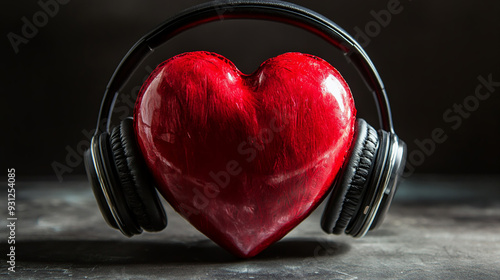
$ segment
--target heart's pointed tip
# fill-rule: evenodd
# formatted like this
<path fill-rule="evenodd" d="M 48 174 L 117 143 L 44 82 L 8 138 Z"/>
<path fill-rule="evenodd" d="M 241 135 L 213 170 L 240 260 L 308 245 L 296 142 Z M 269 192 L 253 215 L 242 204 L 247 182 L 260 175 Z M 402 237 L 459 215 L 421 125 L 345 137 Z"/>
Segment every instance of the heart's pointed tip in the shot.
<path fill-rule="evenodd" d="M 245 250 L 237 247 L 230 248 L 226 248 L 228 251 L 237 257 L 244 259 L 248 259 L 254 257 L 260 253 L 268 247 L 266 245 L 265 247 L 256 245 L 250 248 L 246 248 Z"/>
<path fill-rule="evenodd" d="M 246 259 L 254 257 L 258 255 L 274 244 L 280 241 L 291 229 L 285 226 L 285 229 L 277 230 L 272 234 L 265 237 L 260 236 L 256 236 L 253 238 L 246 238 L 240 237 L 236 238 L 233 236 L 230 238 L 220 239 L 219 236 L 212 239 L 216 243 L 229 252 L 239 258 Z M 291 224 L 291 228 L 295 227 L 303 219 L 300 219 Z"/>
<path fill-rule="evenodd" d="M 268 236 L 264 238 L 256 236 L 252 237 L 246 236 L 239 236 L 238 232 L 226 233 L 221 233 L 221 232 L 214 234 L 211 232 L 213 234 L 206 235 L 217 244 L 236 257 L 244 259 L 251 258 L 257 255 L 274 243 L 280 240 L 283 236 Z"/>

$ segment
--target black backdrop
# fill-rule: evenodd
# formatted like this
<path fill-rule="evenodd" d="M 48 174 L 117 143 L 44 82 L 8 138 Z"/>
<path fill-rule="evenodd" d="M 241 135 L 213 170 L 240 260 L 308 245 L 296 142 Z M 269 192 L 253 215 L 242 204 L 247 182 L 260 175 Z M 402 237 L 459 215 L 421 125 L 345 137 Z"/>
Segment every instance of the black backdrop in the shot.
<path fill-rule="evenodd" d="M 333 1 L 302 1 L 293 2 L 323 13 L 361 40 L 378 69 L 386 85 L 392 105 L 396 131 L 408 143 L 410 173 L 498 174 L 500 153 L 497 144 L 500 133 L 500 73 L 499 65 L 500 59 L 500 1 L 425 1 L 421 0 Z M 103 91 L 110 76 L 122 57 L 138 38 L 168 17 L 188 7 L 205 1 L 158 1 L 118 0 L 99 1 L 41 0 L 37 1 L 7 1 L 1 10 L 1 46 L 2 136 L 0 140 L 2 168 L 15 167 L 19 177 L 42 176 L 61 180 L 84 173 L 80 152 L 87 146 L 95 121 Z M 158 63 L 178 53 L 196 50 L 215 51 L 229 58 L 244 72 L 253 72 L 264 59 L 289 51 L 300 51 L 321 56 L 339 69 L 349 83 L 354 94 L 359 114 L 373 124 L 377 123 L 373 101 L 356 73 L 340 54 L 325 42 L 304 31 L 278 23 L 244 20 L 211 23 L 182 34 L 160 49 L 142 65 L 124 92 L 124 98 L 118 102 L 117 118 L 132 114 L 131 102 L 141 82 Z"/>

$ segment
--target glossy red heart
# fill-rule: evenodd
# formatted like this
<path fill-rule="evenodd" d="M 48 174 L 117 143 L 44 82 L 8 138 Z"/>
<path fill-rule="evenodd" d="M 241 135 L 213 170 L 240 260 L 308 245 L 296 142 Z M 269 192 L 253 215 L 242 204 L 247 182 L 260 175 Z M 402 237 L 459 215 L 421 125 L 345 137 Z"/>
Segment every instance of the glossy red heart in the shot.
<path fill-rule="evenodd" d="M 196 228 L 221 246 L 241 257 L 252 257 L 284 236 L 311 213 L 325 197 L 348 152 L 354 131 L 355 117 L 354 103 L 349 88 L 339 73 L 327 62 L 314 56 L 297 53 L 287 53 L 265 61 L 252 75 L 242 74 L 229 60 L 217 54 L 205 52 L 193 52 L 176 56 L 164 62 L 155 69 L 140 91 L 135 110 L 134 121 L 139 146 L 156 181 L 158 190 L 173 207 Z"/>

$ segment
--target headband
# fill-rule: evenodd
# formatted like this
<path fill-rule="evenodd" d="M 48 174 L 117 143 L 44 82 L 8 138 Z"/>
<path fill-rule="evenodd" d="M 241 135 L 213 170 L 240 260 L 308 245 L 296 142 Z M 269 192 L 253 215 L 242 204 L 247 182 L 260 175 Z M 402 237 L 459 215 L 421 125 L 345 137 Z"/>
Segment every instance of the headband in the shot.
<path fill-rule="evenodd" d="M 130 49 L 114 72 L 107 86 L 101 105 L 97 123 L 96 135 L 103 132 L 100 123 L 106 119 L 106 131 L 109 132 L 112 110 L 120 91 L 133 73 L 143 60 L 158 47 L 182 32 L 202 24 L 219 20 L 234 19 L 257 19 L 274 21 L 288 24 L 305 29 L 321 37 L 342 51 L 358 71 L 375 98 L 381 127 L 388 132 L 394 133 L 394 131 L 389 102 L 383 83 L 374 65 L 362 47 L 349 34 L 336 24 L 327 18 L 313 11 L 288 2 L 268 0 L 238 0 L 234 1 L 213 1 L 190 8 L 166 21 L 143 37 Z"/>

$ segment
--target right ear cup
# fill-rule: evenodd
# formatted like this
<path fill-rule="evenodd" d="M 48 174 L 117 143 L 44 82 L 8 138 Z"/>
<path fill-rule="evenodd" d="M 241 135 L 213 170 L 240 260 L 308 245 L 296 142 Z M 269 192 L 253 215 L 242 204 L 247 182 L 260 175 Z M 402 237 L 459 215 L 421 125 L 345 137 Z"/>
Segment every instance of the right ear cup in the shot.
<path fill-rule="evenodd" d="M 353 142 L 347 162 L 343 165 L 341 173 L 334 183 L 334 187 L 322 216 L 321 224 L 322 228 L 325 232 L 339 234 L 345 231 L 351 220 L 358 210 L 365 194 L 373 171 L 379 145 L 379 138 L 376 130 L 368 124 L 362 119 L 358 119 L 357 124 L 356 131 Z"/>
<path fill-rule="evenodd" d="M 120 126 L 114 128 L 110 136 L 111 147 L 119 181 L 125 202 L 131 210 L 133 218 L 140 227 L 147 231 L 159 231 L 165 228 L 167 224 L 166 214 L 154 187 L 153 180 L 139 151 L 133 128 L 133 118 L 126 118 L 121 122 Z"/>

